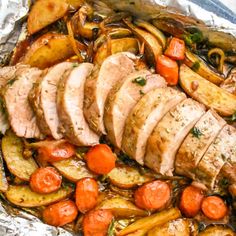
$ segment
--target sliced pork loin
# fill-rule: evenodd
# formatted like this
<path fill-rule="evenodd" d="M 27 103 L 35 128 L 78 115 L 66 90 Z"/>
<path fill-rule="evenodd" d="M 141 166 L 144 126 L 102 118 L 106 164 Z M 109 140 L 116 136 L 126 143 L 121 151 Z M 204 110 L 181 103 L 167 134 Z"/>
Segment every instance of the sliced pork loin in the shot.
<path fill-rule="evenodd" d="M 128 53 L 117 53 L 117 54 L 109 56 L 103 63 L 100 68 L 98 67 L 94 70 L 93 74 L 86 80 L 85 90 L 84 111 L 85 116 L 91 128 L 96 132 L 100 134 L 106 134 L 103 121 L 104 110 L 105 102 L 110 91 L 115 84 L 124 80 L 125 76 L 135 71 L 135 65 L 133 60 L 135 60 L 135 55 Z"/>
<path fill-rule="evenodd" d="M 122 141 L 122 150 L 132 158 L 142 165 L 144 164 L 144 156 L 145 154 L 147 141 L 153 130 L 157 124 L 161 119 L 168 111 L 179 103 L 186 98 L 185 94 L 175 89 L 169 87 L 167 88 L 158 88 L 151 91 L 142 97 L 127 118 Z"/>
<path fill-rule="evenodd" d="M 105 125 L 108 137 L 112 144 L 121 149 L 122 140 L 123 132 L 124 134 L 125 123 L 130 113 L 139 100 L 143 96 L 150 91 L 154 89 L 159 88 L 166 87 L 166 82 L 161 76 L 157 75 L 151 74 L 151 72 L 147 70 L 140 70 L 142 71 L 137 71 L 127 76 L 125 80 L 113 87 L 108 96 L 105 107 L 104 120 Z"/>
<path fill-rule="evenodd" d="M 31 104 L 35 112 L 37 117 L 37 121 L 41 131 L 46 135 L 52 136 L 55 139 L 61 139 L 63 136 L 59 129 L 59 120 L 57 110 L 57 105 L 56 101 L 57 95 L 57 86 L 64 73 L 69 70 L 70 72 L 73 68 L 73 63 L 68 62 L 64 62 L 54 66 L 50 68 L 44 76 L 39 80 L 37 82 L 34 87 L 30 93 L 29 98 Z"/>
<path fill-rule="evenodd" d="M 99 136 L 95 132 L 90 129 L 86 120 L 83 113 L 84 89 L 86 79 L 91 73 L 93 69 L 93 64 L 87 63 L 83 63 L 74 68 L 72 71 L 65 73 L 63 77 L 59 83 L 57 94 L 57 107 L 60 121 L 63 128 L 65 137 L 74 144 L 78 146 L 90 146 L 99 143 Z"/>
<path fill-rule="evenodd" d="M 8 118 L 12 129 L 16 134 L 16 135 L 20 137 L 31 138 L 41 138 L 42 135 L 39 129 L 36 121 L 36 117 L 29 103 L 28 99 L 28 95 L 33 86 L 37 79 L 41 76 L 42 72 L 41 70 L 34 68 L 30 68 L 24 70 L 13 80 L 6 86 L 3 96 L 8 115 Z"/>
<path fill-rule="evenodd" d="M 146 165 L 157 172 L 164 175 L 169 175 L 171 176 L 174 169 L 174 165 L 175 157 L 176 153 L 184 139 L 196 123 L 205 112 L 205 107 L 201 104 L 197 102 L 192 99 L 186 99 L 175 107 L 170 110 L 157 125 L 154 130 L 152 134 L 149 138 L 147 144 L 147 148 L 145 158 L 145 165 Z"/>
<path fill-rule="evenodd" d="M 216 183 L 216 181 L 217 177 L 221 170 L 225 163 L 226 164 L 232 162 L 236 162 L 236 129 L 230 125 L 226 125 L 221 131 L 214 141 L 210 146 L 199 163 L 195 171 L 196 175 L 195 174 L 195 179 L 201 183 L 205 184 L 208 188 L 213 188 Z"/>
<path fill-rule="evenodd" d="M 15 80 L 15 79 L 24 69 L 30 67 L 26 65 L 24 65 L 19 64 L 15 66 L 10 66 L 2 67 L 0 70 L 0 91 L 3 91 L 5 86 Z M 4 103 L 2 100 L 1 93 L 0 96 L 0 133 L 5 134 L 6 130 L 9 128 L 9 124 L 6 111 L 4 104 Z"/>
<path fill-rule="evenodd" d="M 208 110 L 201 118 L 196 124 L 193 129 L 188 135 L 185 139 L 177 153 L 175 161 L 175 173 L 186 176 L 193 179 L 195 178 L 195 170 L 198 164 L 206 151 L 210 145 L 214 140 L 220 131 L 226 123 L 217 113 L 212 110 Z"/>

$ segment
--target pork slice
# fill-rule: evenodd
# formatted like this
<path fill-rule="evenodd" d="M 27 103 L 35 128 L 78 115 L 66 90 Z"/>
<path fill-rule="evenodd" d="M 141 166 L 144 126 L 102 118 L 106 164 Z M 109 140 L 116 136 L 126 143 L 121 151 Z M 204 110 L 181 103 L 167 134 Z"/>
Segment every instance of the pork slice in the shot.
<path fill-rule="evenodd" d="M 71 71 L 65 74 L 59 83 L 57 94 L 57 108 L 59 116 L 60 121 L 63 128 L 65 137 L 72 143 L 78 146 L 90 146 L 99 143 L 99 136 L 95 132 L 90 129 L 86 120 L 83 113 L 84 89 L 86 79 L 91 73 L 93 69 L 93 64 L 87 63 L 83 63 L 78 66 Z"/>
<path fill-rule="evenodd" d="M 0 133 L 5 134 L 6 130 L 9 128 L 9 124 L 7 116 L 7 114 L 2 96 L 2 92 L 3 92 L 5 86 L 16 78 L 25 68 L 29 68 L 29 66 L 19 64 L 15 66 L 8 66 L 0 68 L 0 109 Z"/>
<path fill-rule="evenodd" d="M 125 127 L 125 123 L 130 113 L 134 107 L 141 98 L 143 96 L 150 91 L 157 88 L 166 87 L 166 82 L 161 76 L 157 75 L 151 74 L 151 72 L 147 70 L 142 70 L 133 73 L 126 77 L 125 81 L 116 85 L 110 92 L 105 105 L 104 121 L 108 137 L 112 144 L 119 148 L 121 148 L 122 141 L 122 137 L 124 132 Z"/>
<path fill-rule="evenodd" d="M 44 76 L 39 80 L 38 80 L 33 89 L 30 93 L 29 99 L 32 106 L 36 114 L 37 118 L 37 122 L 39 126 L 41 131 L 46 135 L 52 136 L 55 139 L 61 139 L 63 136 L 59 129 L 60 124 L 57 109 L 57 101 L 56 103 L 57 95 L 57 87 L 58 83 L 66 71 L 72 71 L 74 64 L 69 62 L 62 62 L 50 68 Z"/>
<path fill-rule="evenodd" d="M 99 134 L 106 134 L 104 125 L 103 121 L 105 102 L 110 91 L 115 84 L 124 80 L 125 76 L 135 71 L 135 65 L 133 60 L 135 59 L 135 55 L 130 53 L 118 53 L 108 57 L 103 63 L 100 68 L 96 68 L 91 76 L 86 80 L 85 89 L 84 112 L 87 121 L 92 129 Z"/>
<path fill-rule="evenodd" d="M 175 156 L 180 146 L 184 139 L 196 123 L 205 112 L 205 107 L 201 104 L 197 102 L 192 99 L 186 99 L 169 111 L 157 125 L 148 140 L 147 144 L 147 148 L 145 158 L 145 165 L 146 165 L 155 171 L 161 174 L 171 176 L 174 169 Z"/>
<path fill-rule="evenodd" d="M 222 168 L 227 162 L 236 162 L 236 129 L 230 125 L 226 125 L 221 131 L 212 144 L 211 144 L 201 160 L 198 165 L 195 171 L 196 175 L 195 176 L 196 180 L 204 184 L 209 188 L 213 188 L 216 183 L 216 179 Z"/>
<path fill-rule="evenodd" d="M 195 178 L 195 169 L 206 151 L 212 142 L 213 142 L 217 135 L 226 123 L 217 113 L 212 110 L 208 110 L 201 118 L 196 124 L 192 130 L 185 139 L 177 153 L 175 163 L 175 173 L 189 177 L 193 179 Z"/>
<path fill-rule="evenodd" d="M 140 99 L 127 118 L 122 141 L 122 150 L 132 158 L 142 165 L 144 164 L 144 156 L 145 154 L 147 141 L 153 130 L 157 124 L 169 110 L 186 98 L 185 94 L 177 90 L 170 87 L 165 88 L 159 88 L 152 90 L 145 95 Z"/>
<path fill-rule="evenodd" d="M 33 83 L 41 76 L 42 72 L 41 70 L 34 68 L 26 69 L 13 80 L 6 86 L 5 91 L 3 95 L 4 100 L 8 115 L 8 118 L 12 129 L 16 134 L 16 135 L 20 137 L 31 138 L 42 138 L 42 135 L 39 129 L 36 121 L 36 117 L 29 103 L 28 99 L 28 95 L 33 86 Z"/>

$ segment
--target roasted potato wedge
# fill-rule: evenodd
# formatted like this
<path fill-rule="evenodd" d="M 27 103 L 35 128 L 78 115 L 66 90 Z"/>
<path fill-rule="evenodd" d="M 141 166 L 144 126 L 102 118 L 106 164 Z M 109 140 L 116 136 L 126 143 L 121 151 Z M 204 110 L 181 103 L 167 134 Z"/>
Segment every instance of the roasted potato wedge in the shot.
<path fill-rule="evenodd" d="M 6 178 L 5 172 L 3 164 L 2 152 L 0 150 L 0 192 L 6 192 L 8 189 L 8 182 Z"/>
<path fill-rule="evenodd" d="M 132 202 L 125 199 L 121 197 L 115 197 L 113 198 L 104 200 L 98 207 L 98 209 L 107 209 L 111 210 L 115 217 L 122 218 L 127 218 L 136 217 L 147 216 L 148 214 L 149 213 L 145 211 L 140 209 L 133 204 Z"/>
<path fill-rule="evenodd" d="M 21 60 L 22 63 L 31 65 L 33 67 L 37 67 L 41 69 L 44 69 L 69 58 L 74 55 L 75 55 L 75 53 L 72 47 L 68 36 L 66 35 L 59 34 L 53 33 L 47 33 L 42 36 L 35 41 L 29 48 L 25 55 Z M 78 46 L 81 50 L 85 50 L 85 48 L 82 44 L 78 42 Z"/>
<path fill-rule="evenodd" d="M 170 208 L 172 209 L 165 210 L 154 214 L 150 216 L 145 217 L 136 221 L 135 222 L 119 232 L 117 235 L 120 236 L 129 234 L 134 233 L 137 231 L 141 230 L 142 231 L 140 232 L 144 234 L 138 234 L 139 235 L 144 235 L 151 229 L 156 226 L 162 225 L 172 220 L 174 220 L 180 217 L 181 217 L 181 215 L 180 211 L 176 208 Z"/>
<path fill-rule="evenodd" d="M 180 84 L 184 91 L 191 97 L 210 108 L 214 109 L 215 110 L 223 116 L 229 116 L 233 114 L 236 110 L 236 96 L 233 95 L 212 83 L 208 81 L 196 73 L 187 66 L 183 64 L 180 68 Z"/>
<path fill-rule="evenodd" d="M 145 53 L 147 57 L 147 58 L 152 65 L 153 66 L 155 67 L 156 65 L 157 59 L 162 53 L 162 46 L 161 44 L 155 36 L 148 32 L 139 28 L 134 25 L 128 20 L 124 20 L 124 21 L 131 30 L 136 34 L 138 38 L 140 38 L 142 42 L 144 42 L 147 47 L 147 51 Z"/>
<path fill-rule="evenodd" d="M 229 228 L 224 226 L 218 225 L 213 225 L 215 226 L 210 226 L 208 227 L 203 231 L 198 234 L 200 236 L 235 236 L 235 232 L 234 232 Z"/>
<path fill-rule="evenodd" d="M 184 62 L 187 66 L 191 68 L 197 73 L 209 81 L 217 85 L 221 84 L 224 80 L 221 76 L 212 70 L 211 70 L 209 66 L 206 65 L 204 61 L 199 58 L 188 50 L 186 50 Z"/>
<path fill-rule="evenodd" d="M 71 158 L 56 162 L 52 163 L 53 166 L 67 179 L 73 182 L 76 182 L 81 179 L 87 177 L 94 177 L 94 173 L 93 175 L 86 167 L 86 164 L 81 160 L 80 160 L 76 157 L 72 157 L 74 158 Z"/>
<path fill-rule="evenodd" d="M 72 188 L 68 187 L 69 186 L 60 188 L 57 192 L 55 192 L 48 194 L 40 194 L 32 191 L 29 186 L 19 185 L 20 186 L 10 185 L 8 190 L 5 194 L 7 200 L 15 205 L 22 207 L 27 207 L 31 208 L 32 207 L 36 207 L 48 205 L 66 198 L 72 193 Z"/>
<path fill-rule="evenodd" d="M 137 54 L 139 50 L 139 44 L 137 39 L 133 38 L 123 38 L 121 39 L 113 39 L 110 41 L 111 45 L 111 54 L 114 54 L 120 52 L 127 52 L 127 51 L 132 53 Z M 110 54 L 108 47 L 108 43 L 106 41 L 97 51 L 94 57 L 94 63 L 101 65 L 102 63 Z"/>
<path fill-rule="evenodd" d="M 12 131 L 8 131 L 4 137 L 2 139 L 2 149 L 3 157 L 5 161 L 10 172 L 14 175 L 20 179 L 28 182 L 31 175 L 38 167 L 36 163 L 33 158 L 24 159 L 23 154 L 23 148 L 24 148 L 22 140 L 15 135 Z"/>
<path fill-rule="evenodd" d="M 68 3 L 66 1 L 58 0 L 36 0 L 29 14 L 27 23 L 28 33 L 31 35 L 37 32 L 52 23 L 64 16 L 67 12 L 69 7 Z"/>
<path fill-rule="evenodd" d="M 197 235 L 197 228 L 190 219 L 184 219 L 180 218 L 169 222 L 165 224 L 154 228 L 148 232 L 147 236 L 164 236 L 162 235 L 169 236 L 187 236 L 191 235 L 193 236 Z"/>
<path fill-rule="evenodd" d="M 138 185 L 142 185 L 142 184 L 150 181 L 154 179 L 153 178 L 149 176 L 145 175 L 141 175 L 137 168 L 127 166 L 123 165 L 120 165 L 113 169 L 108 175 L 108 177 L 111 183 L 116 186 L 120 188 L 127 189 L 135 187 Z"/>

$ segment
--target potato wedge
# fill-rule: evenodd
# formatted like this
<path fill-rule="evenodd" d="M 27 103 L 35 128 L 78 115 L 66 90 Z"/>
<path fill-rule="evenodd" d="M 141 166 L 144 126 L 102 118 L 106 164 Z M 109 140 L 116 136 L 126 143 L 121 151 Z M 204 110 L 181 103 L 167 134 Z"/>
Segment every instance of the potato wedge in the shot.
<path fill-rule="evenodd" d="M 150 181 L 154 179 L 153 178 L 149 176 L 140 174 L 137 168 L 127 166 L 123 165 L 120 165 L 113 169 L 108 175 L 108 177 L 111 183 L 117 187 L 127 189 L 135 187 L 138 185 L 142 185 L 142 184 Z"/>
<path fill-rule="evenodd" d="M 64 16 L 67 12 L 69 7 L 68 3 L 66 1 L 58 0 L 37 0 L 32 7 L 29 14 L 27 24 L 28 33 L 31 35 L 37 32 L 52 23 Z"/>
<path fill-rule="evenodd" d="M 120 52 L 130 52 L 136 54 L 138 53 L 139 48 L 138 44 L 139 46 L 138 40 L 134 38 L 124 38 L 120 39 L 112 39 L 111 42 L 111 54 L 114 54 Z M 94 57 L 94 63 L 101 65 L 104 60 L 110 55 L 108 48 L 107 42 L 103 44 L 102 45 L 97 51 Z"/>
<path fill-rule="evenodd" d="M 119 232 L 117 235 L 120 236 L 126 235 L 132 233 L 136 232 L 134 231 L 142 230 L 144 234 L 154 227 L 160 225 L 162 225 L 172 220 L 174 220 L 180 217 L 181 217 L 181 215 L 180 211 L 176 208 L 170 208 L 172 209 L 165 210 L 154 214 L 150 216 L 145 217 L 136 221 L 135 222 Z"/>
<path fill-rule="evenodd" d="M 57 162 L 52 163 L 53 166 L 67 179 L 73 182 L 76 182 L 81 179 L 87 177 L 94 177 L 94 174 L 89 171 L 86 167 L 86 165 L 81 159 L 80 161 L 77 157 L 74 157 L 67 159 Z"/>
<path fill-rule="evenodd" d="M 3 164 L 2 152 L 0 150 L 0 192 L 6 192 L 8 189 L 8 182 L 6 178 L 5 172 Z"/>
<path fill-rule="evenodd" d="M 223 116 L 229 116 L 233 114 L 236 110 L 236 96 L 233 95 L 212 83 L 208 81 L 196 73 L 187 66 L 183 64 L 180 68 L 180 84 L 183 89 L 189 96 L 210 108 L 214 109 L 215 110 Z"/>
<path fill-rule="evenodd" d="M 22 63 L 31 65 L 33 67 L 37 67 L 41 69 L 42 69 L 46 68 L 63 61 L 69 58 L 74 55 L 75 55 L 75 53 L 72 47 L 68 36 L 66 35 L 59 34 L 55 33 L 47 33 L 42 36 L 35 41 L 30 47 L 23 58 L 21 60 Z M 83 50 L 84 49 L 85 49 L 81 43 L 78 47 Z"/>
<path fill-rule="evenodd" d="M 139 38 L 144 42 L 147 47 L 147 50 L 145 54 L 146 54 L 147 58 L 151 64 L 151 65 L 155 67 L 157 62 L 157 58 L 162 54 L 162 46 L 161 44 L 155 36 L 148 32 L 139 28 L 134 25 L 128 20 L 124 20 L 124 21 L 127 25 L 137 36 Z"/>
<path fill-rule="evenodd" d="M 31 208 L 32 207 L 36 207 L 48 205 L 66 198 L 72 193 L 72 188 L 68 187 L 69 186 L 61 188 L 56 192 L 48 194 L 39 194 L 35 192 L 32 191 L 29 186 L 20 185 L 18 186 L 14 185 L 10 185 L 8 190 L 5 194 L 7 200 L 15 205 L 22 207 L 27 207 Z"/>
<path fill-rule="evenodd" d="M 115 197 L 113 198 L 104 200 L 98 207 L 98 209 L 107 209 L 111 210 L 115 217 L 122 218 L 129 218 L 136 217 L 147 216 L 148 214 L 148 212 L 140 209 L 133 204 L 132 202 L 125 199 L 121 197 Z"/>
<path fill-rule="evenodd" d="M 224 80 L 221 76 L 212 70 L 206 65 L 204 61 L 199 58 L 188 50 L 186 50 L 184 62 L 187 66 L 191 68 L 197 73 L 209 81 L 217 85 L 221 84 Z"/>
<path fill-rule="evenodd" d="M 193 228 L 195 227 L 190 219 L 183 219 L 181 218 L 179 219 L 168 222 L 165 224 L 154 228 L 148 232 L 147 236 L 164 236 L 162 235 L 169 236 L 182 236 L 197 235 L 197 230 Z M 195 231 L 194 233 L 192 230 L 192 229 Z"/>
<path fill-rule="evenodd" d="M 200 236 L 235 236 L 235 232 L 234 232 L 229 228 L 224 226 L 218 225 L 213 225 L 215 226 L 210 226 L 208 227 L 203 231 L 198 234 Z"/>
<path fill-rule="evenodd" d="M 24 159 L 23 154 L 23 144 L 22 140 L 15 135 L 12 131 L 8 131 L 4 137 L 2 139 L 2 147 L 3 157 L 5 161 L 10 172 L 14 175 L 20 179 L 28 182 L 31 175 L 38 167 L 36 163 L 33 158 Z"/>

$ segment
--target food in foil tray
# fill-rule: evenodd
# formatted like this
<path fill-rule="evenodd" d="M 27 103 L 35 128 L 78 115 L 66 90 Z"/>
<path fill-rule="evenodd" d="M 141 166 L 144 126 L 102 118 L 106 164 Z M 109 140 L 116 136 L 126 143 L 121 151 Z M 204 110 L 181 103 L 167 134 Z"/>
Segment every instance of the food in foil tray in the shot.
<path fill-rule="evenodd" d="M 3 202 L 33 214 L 49 226 L 62 227 L 76 235 L 95 236 L 107 236 L 210 235 L 232 236 L 236 234 L 236 129 L 234 125 L 236 118 L 235 68 L 236 56 L 234 48 L 215 41 L 205 39 L 206 31 L 194 27 L 187 31 L 183 24 L 176 24 L 180 19 L 144 19 L 123 11 L 114 11 L 102 5 L 81 0 L 38 0 L 31 6 L 27 20 L 27 36 L 17 44 L 10 59 L 0 70 L 0 129 L 1 133 L 0 172 L 0 190 Z"/>

